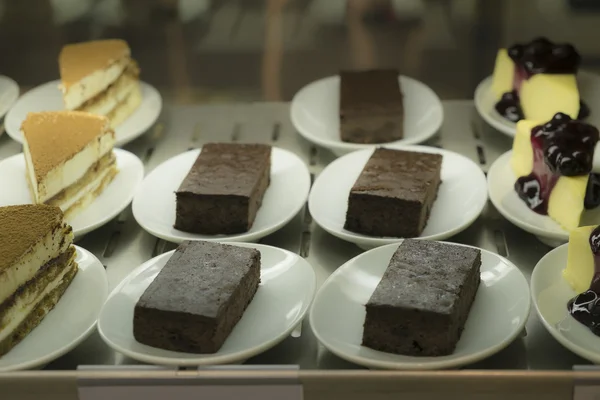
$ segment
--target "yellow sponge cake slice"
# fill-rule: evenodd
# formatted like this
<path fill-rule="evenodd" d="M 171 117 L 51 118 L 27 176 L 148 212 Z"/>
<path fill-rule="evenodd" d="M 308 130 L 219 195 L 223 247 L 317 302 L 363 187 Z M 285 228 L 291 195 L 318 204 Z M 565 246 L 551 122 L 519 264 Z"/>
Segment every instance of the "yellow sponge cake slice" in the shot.
<path fill-rule="evenodd" d="M 510 120 L 522 119 L 548 121 L 557 113 L 561 112 L 575 119 L 579 116 L 581 105 L 579 91 L 577 86 L 576 75 L 580 62 L 580 57 L 574 47 L 568 44 L 555 44 L 544 38 L 538 38 L 526 44 L 516 44 L 507 49 L 500 49 L 497 54 L 493 75 L 492 90 L 497 98 L 496 110 Z M 514 118 L 514 108 L 518 108 L 518 117 Z"/>
<path fill-rule="evenodd" d="M 517 131 L 513 144 L 513 152 L 510 164 L 517 179 L 515 186 L 517 193 L 532 210 L 541 214 L 546 214 L 568 231 L 575 229 L 580 225 L 580 220 L 585 208 L 585 202 L 595 145 L 599 138 L 598 130 L 592 126 L 572 119 L 565 114 L 558 113 L 548 122 L 522 120 L 517 123 Z"/>
<path fill-rule="evenodd" d="M 567 267 L 563 272 L 563 276 L 572 288 L 578 293 L 582 293 L 589 289 L 595 271 L 594 266 L 594 256 L 590 244 L 590 237 L 592 233 L 597 227 L 595 226 L 585 226 L 574 229 L 570 234 L 569 238 Z"/>

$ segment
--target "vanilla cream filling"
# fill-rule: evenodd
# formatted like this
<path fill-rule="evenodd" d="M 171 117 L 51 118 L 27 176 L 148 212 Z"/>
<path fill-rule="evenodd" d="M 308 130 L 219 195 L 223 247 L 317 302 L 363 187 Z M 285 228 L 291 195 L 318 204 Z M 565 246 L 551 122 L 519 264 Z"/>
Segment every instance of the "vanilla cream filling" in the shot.
<path fill-rule="evenodd" d="M 5 315 L 3 322 L 4 326 L 0 331 L 0 342 L 13 333 L 32 311 L 49 293 L 60 285 L 67 274 L 74 268 L 72 259 L 69 263 L 53 281 L 49 283 L 43 291 L 39 292 L 34 292 L 26 296 L 20 297 Z"/>
<path fill-rule="evenodd" d="M 58 85 L 63 94 L 64 103 L 67 110 L 74 110 L 78 108 L 86 102 L 109 87 L 112 83 L 118 79 L 130 62 L 130 57 L 124 57 L 105 69 L 96 71 L 88 75 L 79 81 L 71 85 L 67 89 L 62 85 Z"/>
<path fill-rule="evenodd" d="M 57 204 L 61 209 L 64 212 L 74 205 L 80 200 L 89 194 L 94 192 L 98 187 L 100 187 L 105 178 L 116 168 L 116 163 L 107 168 L 106 168 L 98 174 L 96 178 L 87 185 L 85 186 L 73 196 L 66 199 L 63 203 Z"/>
<path fill-rule="evenodd" d="M 82 111 L 83 111 L 99 115 L 107 115 L 113 111 L 131 92 L 137 86 L 137 80 L 132 78 L 131 80 L 122 85 L 113 92 L 111 96 L 103 95 L 103 98 L 91 105 L 80 109 Z"/>
<path fill-rule="evenodd" d="M 0 304 L 14 294 L 19 287 L 35 277 L 41 267 L 67 250 L 73 241 L 73 235 L 72 230 L 66 237 L 64 233 L 67 227 L 65 223 L 61 228 L 49 233 L 43 239 L 35 245 L 33 249 L 22 257 L 11 267 L 0 273 Z"/>
<path fill-rule="evenodd" d="M 24 153 L 26 158 L 28 179 L 30 180 L 35 203 L 40 204 L 50 199 L 64 189 L 75 183 L 84 176 L 88 169 L 96 163 L 102 157 L 112 150 L 114 143 L 114 136 L 109 132 L 90 143 L 82 150 L 64 163 L 53 169 L 39 182 L 37 181 L 30 152 L 27 141 L 24 142 Z"/>

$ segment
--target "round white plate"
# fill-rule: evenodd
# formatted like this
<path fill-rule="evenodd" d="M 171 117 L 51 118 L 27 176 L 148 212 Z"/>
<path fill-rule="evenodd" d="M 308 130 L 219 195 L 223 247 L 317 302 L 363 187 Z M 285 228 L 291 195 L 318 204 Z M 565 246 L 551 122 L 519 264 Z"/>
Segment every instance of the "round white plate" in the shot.
<path fill-rule="evenodd" d="M 29 369 L 45 365 L 72 350 L 93 332 L 99 314 L 108 294 L 108 284 L 106 274 L 102 264 L 98 261 L 94 255 L 86 250 L 76 246 L 77 255 L 76 260 L 79 266 L 78 272 L 60 300 L 55 307 L 41 322 L 35 329 L 7 354 L 0 357 L 0 372 Z"/>
<path fill-rule="evenodd" d="M 12 79 L 8 77 L 0 75 L 0 118 L 4 117 L 4 116 L 9 110 L 13 105 L 19 96 L 19 87 L 17 83 Z"/>
<path fill-rule="evenodd" d="M 548 216 L 539 214 L 531 210 L 519 197 L 514 189 L 514 184 L 517 178 L 514 173 L 510 165 L 510 161 L 512 154 L 512 150 L 500 156 L 492 165 L 487 174 L 489 198 L 499 212 L 508 220 L 515 225 L 524 230 L 537 236 L 540 241 L 552 247 L 555 247 L 568 241 L 569 233 Z M 596 208 L 585 212 L 581 220 L 591 222 L 582 225 L 591 225 L 596 221 L 600 221 L 600 208 Z"/>
<path fill-rule="evenodd" d="M 250 230 L 244 233 L 227 235 L 203 235 L 181 231 L 174 228 L 176 205 L 176 192 L 200 153 L 199 149 L 189 151 L 171 158 L 154 169 L 144 180 L 133 201 L 133 211 L 135 219 L 145 230 L 155 236 L 168 241 L 179 243 L 185 240 L 230 241 L 256 241 L 282 227 L 298 213 L 306 202 L 310 187 L 310 174 L 306 166 L 299 157 L 288 151 L 273 146 L 272 151 L 271 182 L 265 193 L 262 204 L 257 213 L 256 218 Z"/>
<path fill-rule="evenodd" d="M 142 181 L 144 173 L 144 167 L 138 157 L 131 153 L 120 149 L 114 149 L 117 160 L 117 167 L 119 171 L 115 178 L 95 200 L 86 208 L 74 216 L 69 222 L 73 229 L 75 237 L 78 238 L 108 222 L 126 208 L 131 202 L 138 186 Z M 0 188 L 5 188 L 0 191 L 0 206 L 23 204 L 30 204 L 32 201 L 26 180 L 25 163 L 24 155 L 21 153 L 0 161 Z"/>
<path fill-rule="evenodd" d="M 365 305 L 379 283 L 393 254 L 400 244 L 396 243 L 368 251 L 352 259 L 337 269 L 322 286 L 315 297 L 310 314 L 310 324 L 317 339 L 330 351 L 336 355 L 353 363 L 372 368 L 387 369 L 437 369 L 458 367 L 478 361 L 494 354 L 509 345 L 522 331 L 528 318 L 530 307 L 530 299 L 528 283 L 517 267 L 502 257 L 489 251 L 482 250 L 481 283 L 464 329 L 455 351 L 452 355 L 436 357 L 419 357 L 399 355 L 377 351 L 361 345 L 365 315 Z"/>
<path fill-rule="evenodd" d="M 331 76 L 311 83 L 300 90 L 294 97 L 291 104 L 291 119 L 295 127 L 302 136 L 309 141 L 318 145 L 329 149 L 339 156 L 355 150 L 378 147 L 378 144 L 360 144 L 343 142 L 340 137 L 339 110 L 339 98 L 340 76 Z M 398 76 L 404 97 L 404 139 L 390 143 L 400 143 L 406 145 L 420 143 L 432 137 L 441 127 L 443 120 L 443 108 L 440 100 L 433 90 L 421 82 L 405 76 Z"/>
<path fill-rule="evenodd" d="M 497 100 L 492 90 L 492 83 L 493 77 L 489 76 L 482 81 L 476 89 L 474 97 L 475 107 L 482 118 L 492 127 L 509 136 L 514 137 L 516 133 L 516 124 L 506 119 L 495 110 L 495 105 Z M 600 77 L 595 74 L 583 71 L 580 71 L 577 76 L 578 83 L 581 99 L 587 104 L 591 111 L 590 116 L 584 121 L 595 126 L 600 126 Z"/>
<path fill-rule="evenodd" d="M 26 116 L 30 112 L 65 110 L 61 92 L 58 88 L 60 81 L 56 80 L 41 85 L 25 93 L 8 113 L 5 120 L 5 128 L 10 137 L 18 142 L 23 144 L 23 137 L 21 131 L 21 125 Z M 142 102 L 136 111 L 115 129 L 116 141 L 116 146 L 121 146 L 135 139 L 147 131 L 157 119 L 162 109 L 162 99 L 160 93 L 152 86 L 144 82 L 140 82 L 143 98 Z"/>
<path fill-rule="evenodd" d="M 487 201 L 487 194 L 485 188 L 485 176 L 480 167 L 464 156 L 445 150 L 423 146 L 393 146 L 388 145 L 384 147 L 431 153 L 437 153 L 443 156 L 441 175 L 442 181 L 426 227 L 419 238 L 434 240 L 448 238 L 465 229 L 473 223 L 481 213 Z M 368 149 L 347 154 L 335 160 L 324 169 L 314 182 L 309 199 L 310 212 L 316 223 L 329 233 L 339 238 L 356 244 L 362 248 L 370 248 L 396 242 L 401 239 L 392 237 L 375 237 L 352 232 L 344 229 L 349 192 L 374 150 Z"/>
<path fill-rule="evenodd" d="M 316 287 L 316 277 L 310 264 L 302 258 L 291 252 L 270 246 L 242 243 L 230 243 L 237 246 L 255 248 L 261 252 L 261 282 L 256 294 L 236 326 L 219 351 L 213 354 L 191 354 L 159 349 L 139 343 L 133 337 L 133 317 L 135 304 L 169 259 L 174 251 L 163 254 L 150 260 L 131 272 L 110 295 L 101 312 L 98 321 L 98 329 L 101 336 L 110 347 L 119 352 L 139 361 L 153 364 L 186 366 L 197 365 L 238 363 L 267 350 L 285 339 L 303 319 L 312 301 Z"/>
<path fill-rule="evenodd" d="M 600 337 L 596 336 L 585 326 L 568 314 L 567 309 L 567 302 L 577 295 L 563 277 L 562 272 L 567 265 L 568 244 L 564 244 L 548 253 L 538 262 L 531 276 L 531 293 L 535 308 L 543 324 L 551 335 L 567 349 L 584 358 L 595 363 L 600 363 Z"/>

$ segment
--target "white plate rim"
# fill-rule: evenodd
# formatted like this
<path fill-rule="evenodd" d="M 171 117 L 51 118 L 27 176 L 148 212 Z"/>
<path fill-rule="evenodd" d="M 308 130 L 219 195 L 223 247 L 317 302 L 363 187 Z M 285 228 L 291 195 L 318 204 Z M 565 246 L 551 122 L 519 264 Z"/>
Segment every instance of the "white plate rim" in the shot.
<path fill-rule="evenodd" d="M 526 325 L 531 309 L 531 294 L 527 280 L 518 267 L 508 259 L 490 251 L 474 246 L 457 243 L 440 241 L 440 243 L 457 246 L 476 249 L 493 256 L 501 260 L 507 265 L 519 273 L 522 280 L 529 293 L 525 296 L 527 303 L 523 318 L 520 324 L 508 338 L 498 345 L 472 355 L 468 355 L 458 358 L 441 361 L 413 362 L 402 362 L 380 361 L 353 355 L 348 355 L 338 351 L 326 341 L 314 327 L 313 315 L 313 311 L 317 306 L 317 300 L 323 290 L 336 276 L 341 275 L 350 263 L 363 256 L 370 251 L 380 251 L 386 248 L 397 247 L 403 242 L 389 244 L 376 248 L 360 254 L 347 261 L 335 270 L 326 280 L 321 286 L 315 295 L 312 303 L 309 315 L 309 322 L 313 333 L 319 342 L 329 351 L 335 355 L 354 364 L 376 369 L 417 370 L 429 370 L 454 368 L 473 363 L 482 360 L 495 354 L 509 346 L 519 336 Z M 420 360 L 420 357 L 403 356 L 405 357 Z"/>
<path fill-rule="evenodd" d="M 321 174 L 316 177 L 312 186 L 308 201 L 308 205 L 309 211 L 315 222 L 319 226 L 324 230 L 337 238 L 353 243 L 368 246 L 379 246 L 395 243 L 404 238 L 382 237 L 372 237 L 361 234 L 342 231 L 338 231 L 324 225 L 312 211 L 316 207 L 312 189 L 316 186 Z M 392 144 L 379 147 L 411 151 L 415 151 L 440 154 L 445 155 L 451 154 L 458 157 L 471 164 L 474 170 L 479 171 L 482 182 L 486 182 L 486 178 L 482 169 L 474 162 L 470 159 L 458 153 L 453 152 L 449 150 L 428 146 L 416 145 L 402 145 Z M 459 226 L 452 230 L 433 235 L 425 236 L 420 236 L 412 239 L 427 240 L 439 240 L 451 237 L 463 231 L 473 224 L 479 217 L 486 206 L 489 195 L 486 191 L 485 199 L 481 202 L 480 209 L 474 214 L 473 218 L 466 220 Z M 325 169 L 329 168 L 343 162 L 344 157 L 354 153 L 352 152 L 338 158 L 327 165 Z M 356 151 L 365 153 L 374 151 L 374 149 L 365 149 Z"/>
<path fill-rule="evenodd" d="M 146 261 L 132 270 L 109 294 L 99 314 L 97 325 L 99 335 L 107 346 L 128 357 L 146 363 L 163 365 L 180 366 L 219 365 L 244 361 L 251 357 L 258 355 L 280 343 L 288 337 L 299 324 L 305 319 L 311 308 L 317 291 L 317 280 L 314 269 L 308 261 L 296 254 L 284 249 L 268 245 L 240 242 L 225 242 L 218 243 L 249 248 L 254 248 L 260 251 L 280 251 L 287 255 L 292 256 L 312 274 L 311 286 L 306 293 L 309 300 L 303 305 L 302 310 L 286 330 L 277 338 L 249 350 L 225 356 L 217 356 L 213 354 L 199 355 L 195 358 L 183 359 L 178 359 L 142 354 L 122 348 L 107 337 L 102 328 L 100 321 L 106 306 L 112 296 L 118 293 L 136 276 L 153 265 L 162 258 L 169 257 L 176 251 L 174 250 L 161 254 Z"/>
<path fill-rule="evenodd" d="M 600 353 L 595 354 L 587 350 L 576 343 L 567 339 L 566 337 L 562 335 L 545 319 L 544 314 L 540 311 L 537 298 L 537 294 L 541 291 L 541 287 L 538 291 L 538 283 L 539 277 L 542 273 L 541 270 L 544 264 L 550 261 L 547 260 L 557 257 L 557 253 L 562 253 L 568 251 L 568 243 L 566 243 L 553 249 L 542 257 L 535 266 L 532 273 L 530 283 L 530 290 L 534 307 L 539 318 L 546 329 L 554 339 L 567 349 L 579 356 L 595 363 L 600 363 Z"/>
<path fill-rule="evenodd" d="M 547 231 L 523 221 L 517 218 L 501 205 L 502 201 L 494 196 L 492 187 L 495 181 L 496 175 L 500 175 L 495 171 L 505 164 L 509 162 L 512 154 L 512 150 L 510 150 L 500 156 L 493 162 L 488 171 L 487 179 L 488 197 L 498 212 L 510 222 L 522 229 L 539 237 L 565 241 L 567 241 L 569 237 L 569 233 L 563 230 L 563 233 Z"/>
<path fill-rule="evenodd" d="M 84 235 L 104 225 L 115 217 L 128 207 L 131 203 L 144 177 L 144 167 L 142 162 L 135 154 L 122 149 L 116 148 L 113 149 L 118 163 L 119 158 L 123 159 L 128 158 L 128 162 L 134 163 L 139 176 L 136 182 L 129 186 L 134 186 L 134 188 L 123 201 L 122 206 L 115 208 L 112 212 L 105 214 L 103 218 L 93 223 L 77 229 L 73 229 L 76 239 L 80 238 Z M 8 157 L 0 161 L 0 170 L 2 164 L 5 162 L 12 162 L 14 159 L 23 157 L 23 152 L 9 157 Z"/>
<path fill-rule="evenodd" d="M 142 124 L 137 124 L 138 128 L 130 134 L 125 136 L 119 135 L 119 125 L 114 129 L 116 134 L 115 143 L 115 147 L 120 147 L 132 141 L 147 132 L 149 128 L 153 126 L 158 119 L 162 111 L 162 97 L 159 92 L 155 87 L 144 81 L 140 81 L 140 87 L 143 93 L 145 91 L 150 92 L 152 97 L 158 101 L 158 108 L 156 113 L 149 118 Z M 24 139 L 20 131 L 13 131 L 12 126 L 17 123 L 17 117 L 12 114 L 16 111 L 20 101 L 27 101 L 31 98 L 36 98 L 36 92 L 46 89 L 46 86 L 59 88 L 60 80 L 54 80 L 39 85 L 24 93 L 16 100 L 6 114 L 5 123 L 5 129 L 7 134 L 16 142 L 23 144 Z M 143 98 L 140 107 L 144 104 L 145 98 Z M 19 128 L 22 121 L 19 121 Z M 127 121 L 126 119 L 123 123 Z"/>
<path fill-rule="evenodd" d="M 54 351 L 38 359 L 13 365 L 9 367 L 0 367 L 0 372 L 6 372 L 30 369 L 48 364 L 71 351 L 91 335 L 96 328 L 97 322 L 101 307 L 95 321 L 73 341 L 68 345 Z M 97 268 L 102 270 L 104 279 L 102 281 L 104 288 L 104 303 L 108 297 L 108 280 L 106 273 L 102 264 L 94 254 L 83 248 L 76 245 L 73 245 L 78 253 L 82 253 L 91 259 L 90 268 Z"/>
<path fill-rule="evenodd" d="M 222 242 L 234 242 L 239 243 L 249 241 L 258 240 L 282 228 L 292 220 L 302 209 L 306 203 L 310 193 L 310 172 L 304 162 L 293 152 L 275 146 L 271 146 L 272 151 L 280 152 L 287 157 L 293 157 L 299 166 L 303 166 L 303 172 L 308 183 L 307 189 L 305 194 L 302 198 L 302 202 L 298 201 L 298 205 L 288 217 L 269 227 L 257 232 L 226 235 L 202 235 L 176 230 L 183 235 L 175 236 L 159 231 L 148 226 L 140 215 L 139 206 L 140 199 L 143 197 L 143 186 L 148 178 L 166 164 L 171 162 L 175 159 L 181 157 L 185 157 L 192 153 L 196 152 L 200 149 L 192 149 L 176 155 L 164 161 L 148 173 L 140 185 L 132 201 L 132 209 L 134 218 L 143 229 L 150 234 L 158 238 L 174 243 L 180 243 L 186 240 L 198 240 Z"/>
<path fill-rule="evenodd" d="M 391 142 L 375 144 L 367 144 L 351 143 L 327 139 L 314 134 L 305 128 L 298 120 L 299 96 L 313 87 L 320 85 L 327 81 L 338 79 L 340 75 L 338 74 L 321 78 L 306 85 L 299 90 L 294 96 L 290 104 L 290 118 L 294 127 L 303 138 L 310 142 L 322 147 L 327 148 L 335 152 L 346 152 L 386 145 L 396 144 L 409 145 L 425 142 L 436 134 L 442 126 L 444 119 L 444 109 L 441 101 L 438 95 L 428 86 L 424 83 L 413 78 L 400 74 L 398 75 L 399 79 L 410 81 L 414 85 L 418 86 L 435 100 L 433 105 L 440 113 L 440 119 L 436 126 L 417 135 L 413 138 L 404 138 L 400 140 Z"/>

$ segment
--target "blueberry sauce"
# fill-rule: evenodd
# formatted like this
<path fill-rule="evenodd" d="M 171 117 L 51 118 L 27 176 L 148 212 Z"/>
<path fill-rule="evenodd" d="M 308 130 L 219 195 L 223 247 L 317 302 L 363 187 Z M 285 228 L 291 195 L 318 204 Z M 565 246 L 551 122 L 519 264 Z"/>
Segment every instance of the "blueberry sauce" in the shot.
<path fill-rule="evenodd" d="M 508 92 L 504 93 L 499 101 L 496 103 L 495 108 L 497 112 L 505 118 L 515 123 L 524 118 L 524 116 L 520 104 L 518 95 L 516 91 Z"/>
<path fill-rule="evenodd" d="M 534 159 L 532 173 L 526 176 L 519 177 L 515 183 L 515 189 L 520 198 L 534 211 L 541 214 L 547 214 L 550 194 L 560 176 L 578 176 L 590 174 L 592 167 L 595 146 L 600 136 L 598 131 L 595 127 L 576 120 L 572 120 L 569 116 L 563 113 L 557 113 L 552 120 L 542 125 L 533 128 L 531 134 L 531 141 Z M 588 183 L 588 189 L 593 192 L 596 188 L 592 182 L 592 190 Z M 594 198 L 594 193 L 590 193 L 590 197 Z"/>
<path fill-rule="evenodd" d="M 516 44 L 507 49 L 508 54 L 515 64 L 515 71 L 513 81 L 513 91 L 505 93 L 497 103 L 495 107 L 499 114 L 513 122 L 524 118 L 518 95 L 523 81 L 536 74 L 542 73 L 549 74 L 576 74 L 582 58 L 572 44 L 556 44 L 543 37 L 539 37 L 526 44 Z M 578 119 L 583 119 L 590 115 L 590 109 L 581 101 Z"/>
<path fill-rule="evenodd" d="M 567 307 L 569 313 L 579 322 L 586 326 L 596 335 L 600 335 L 600 299 L 599 295 L 600 291 L 600 227 L 596 227 L 591 234 L 589 240 L 590 247 L 594 256 L 594 273 L 590 287 L 588 290 L 578 295 L 569 301 Z"/>
<path fill-rule="evenodd" d="M 593 209 L 600 206 L 600 174 L 591 173 L 588 181 L 584 202 L 585 209 Z"/>

